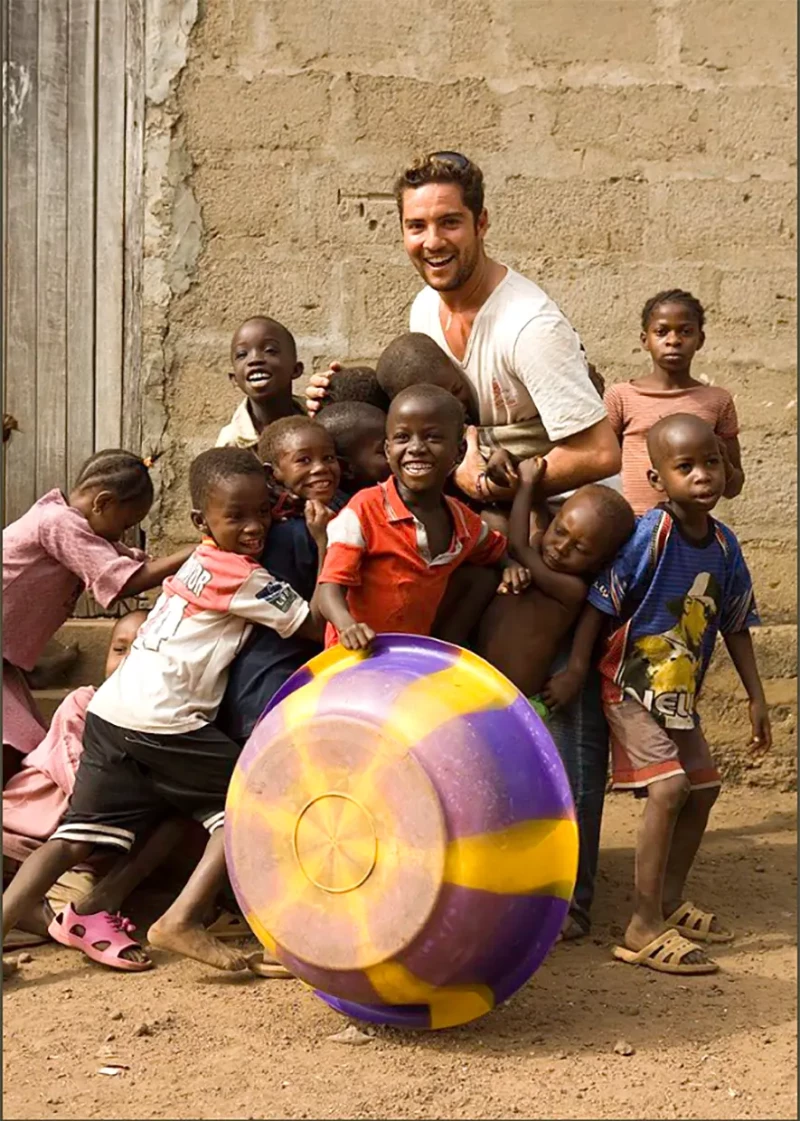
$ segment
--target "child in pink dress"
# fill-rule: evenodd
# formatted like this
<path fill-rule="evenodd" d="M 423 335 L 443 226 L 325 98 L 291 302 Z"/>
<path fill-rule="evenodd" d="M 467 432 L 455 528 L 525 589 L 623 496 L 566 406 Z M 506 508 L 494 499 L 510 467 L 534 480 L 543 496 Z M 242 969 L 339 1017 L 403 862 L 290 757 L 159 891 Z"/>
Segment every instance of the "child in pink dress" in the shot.
<path fill-rule="evenodd" d="M 3 883 L 14 875 L 23 861 L 47 840 L 58 827 L 66 811 L 83 749 L 82 742 L 87 707 L 96 690 L 93 686 L 82 686 L 69 693 L 54 713 L 49 729 L 40 743 L 23 758 L 21 769 L 8 780 L 2 794 L 3 856 Z M 43 905 L 39 905 L 18 925 L 21 929 L 44 935 L 57 910 L 87 893 L 96 883 L 96 874 L 87 865 L 65 872 L 50 891 Z M 114 626 L 105 667 L 105 677 L 110 676 L 127 654 L 139 628 L 148 614 L 138 610 L 123 616 Z"/>
<path fill-rule="evenodd" d="M 69 617 L 81 593 L 87 588 L 104 609 L 120 598 L 135 595 L 160 584 L 164 578 L 176 572 L 192 550 L 151 561 L 145 553 L 121 544 L 122 535 L 146 516 L 154 500 L 148 462 L 129 452 L 114 449 L 98 452 L 84 464 L 68 497 L 56 488 L 37 501 L 29 511 L 6 528 L 3 534 L 3 755 L 4 781 L 19 768 L 20 756 L 28 753 L 42 741 L 47 727 L 37 709 L 22 672 L 32 670 L 48 641 Z"/>
<path fill-rule="evenodd" d="M 642 515 L 660 500 L 648 481 L 648 470 L 651 466 L 646 444 L 648 431 L 660 418 L 670 415 L 691 413 L 709 423 L 718 439 L 726 470 L 725 498 L 734 498 L 741 492 L 744 480 L 738 437 L 739 427 L 734 401 L 729 391 L 721 387 L 704 384 L 691 376 L 692 360 L 705 341 L 703 306 L 691 293 L 677 289 L 660 292 L 648 300 L 643 309 L 641 343 L 653 360 L 652 371 L 629 382 L 611 385 L 605 392 L 604 401 L 611 423 L 621 444 L 623 493 L 637 516 Z"/>

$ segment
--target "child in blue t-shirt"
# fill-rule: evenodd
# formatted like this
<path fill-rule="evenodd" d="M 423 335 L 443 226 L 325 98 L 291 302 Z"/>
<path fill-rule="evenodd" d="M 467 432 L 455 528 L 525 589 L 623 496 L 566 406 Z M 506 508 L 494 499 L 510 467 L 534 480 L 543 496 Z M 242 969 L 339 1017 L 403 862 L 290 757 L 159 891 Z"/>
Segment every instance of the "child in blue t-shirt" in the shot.
<path fill-rule="evenodd" d="M 332 436 L 318 423 L 307 417 L 287 417 L 269 424 L 258 442 L 257 453 L 280 493 L 275 509 L 283 510 L 283 521 L 273 521 L 260 562 L 276 579 L 286 582 L 309 603 L 315 592 L 318 573 L 325 555 L 327 523 L 344 506 L 347 497 L 338 490 L 341 472 Z M 234 741 L 243 744 L 249 737 L 271 698 L 296 670 L 322 650 L 322 644 L 300 636 L 280 637 L 273 629 L 255 625 L 244 647 L 231 664 L 226 690 L 214 723 Z"/>
<path fill-rule="evenodd" d="M 709 973 L 719 966 L 692 942 L 719 943 L 733 939 L 715 917 L 685 900 L 684 887 L 720 788 L 720 778 L 701 728 L 696 703 L 718 632 L 722 635 L 749 699 L 754 751 L 771 747 L 770 721 L 748 627 L 759 624 L 750 576 L 734 532 L 709 516 L 725 490 L 725 465 L 712 427 L 695 415 L 677 414 L 660 419 L 648 432 L 649 482 L 666 501 L 640 518 L 634 532 L 605 573 L 596 580 L 578 629 L 567 675 L 579 682 L 588 665 L 604 619 L 613 621 L 599 664 L 603 682 L 604 706 L 610 729 L 614 786 L 647 797 L 636 853 L 634 912 L 626 929 L 625 945 L 614 948 L 615 958 L 673 974 Z"/>

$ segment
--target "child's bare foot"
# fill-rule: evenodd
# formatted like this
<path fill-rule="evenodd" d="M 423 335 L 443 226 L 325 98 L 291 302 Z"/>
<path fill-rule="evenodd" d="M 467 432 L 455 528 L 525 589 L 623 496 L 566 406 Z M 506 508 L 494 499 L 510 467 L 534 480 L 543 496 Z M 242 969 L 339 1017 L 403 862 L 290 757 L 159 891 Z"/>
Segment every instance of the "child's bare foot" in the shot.
<path fill-rule="evenodd" d="M 162 919 L 153 924 L 148 931 L 148 940 L 152 946 L 182 955 L 221 970 L 234 972 L 249 968 L 246 955 L 237 949 L 227 947 L 200 925 L 182 925 L 166 922 Z"/>

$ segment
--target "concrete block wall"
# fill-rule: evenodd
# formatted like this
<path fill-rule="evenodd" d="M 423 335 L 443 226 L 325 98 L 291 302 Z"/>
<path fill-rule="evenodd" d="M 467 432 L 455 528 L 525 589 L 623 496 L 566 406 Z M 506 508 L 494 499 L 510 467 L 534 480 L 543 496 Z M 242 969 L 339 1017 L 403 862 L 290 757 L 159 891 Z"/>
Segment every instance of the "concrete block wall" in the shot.
<path fill-rule="evenodd" d="M 697 373 L 732 390 L 739 410 L 747 481 L 744 496 L 719 511 L 740 535 L 755 578 L 763 616 L 783 644 L 793 641 L 796 606 L 795 135 L 796 6 L 794 0 L 403 0 L 230 0 L 198 6 L 196 0 L 148 0 L 150 63 L 147 114 L 147 230 L 144 314 L 147 440 L 168 450 L 160 469 L 165 485 L 151 521 L 150 542 L 164 548 L 191 538 L 185 471 L 192 456 L 210 444 L 238 401 L 226 378 L 230 333 L 247 314 L 269 312 L 291 327 L 307 370 L 325 367 L 329 360 L 370 361 L 402 329 L 419 282 L 403 251 L 391 188 L 393 176 L 413 152 L 441 148 L 462 149 L 479 162 L 486 174 L 490 253 L 536 279 L 562 305 L 607 381 L 631 378 L 646 365 L 638 343 L 640 306 L 663 287 L 687 286 L 703 300 L 708 314 L 707 343 L 697 360 Z M 795 728 L 791 705 L 781 743 L 789 745 Z"/>

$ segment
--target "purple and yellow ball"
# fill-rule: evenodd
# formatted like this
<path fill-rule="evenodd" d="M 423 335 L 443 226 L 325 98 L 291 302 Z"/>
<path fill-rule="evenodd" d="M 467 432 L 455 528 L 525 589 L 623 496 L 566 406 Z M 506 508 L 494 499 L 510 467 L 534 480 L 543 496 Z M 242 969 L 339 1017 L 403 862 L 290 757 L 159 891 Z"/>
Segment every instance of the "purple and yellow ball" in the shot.
<path fill-rule="evenodd" d="M 501 674 L 476 655 L 436 640 L 402 634 L 378 636 L 368 656 L 335 648 L 319 655 L 294 675 L 272 701 L 244 749 L 229 790 L 226 811 L 226 849 L 230 879 L 244 915 L 266 949 L 338 1011 L 360 1019 L 403 1027 L 444 1028 L 470 1022 L 506 1000 L 532 976 L 554 943 L 567 912 L 577 870 L 578 840 L 574 811 L 565 771 L 545 726 L 521 693 Z"/>

